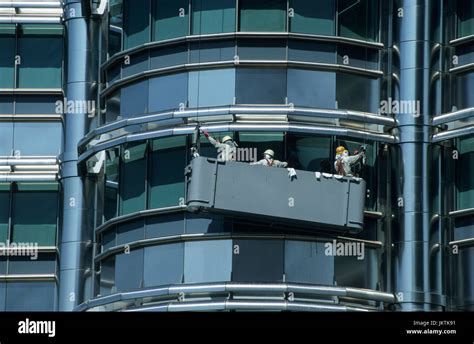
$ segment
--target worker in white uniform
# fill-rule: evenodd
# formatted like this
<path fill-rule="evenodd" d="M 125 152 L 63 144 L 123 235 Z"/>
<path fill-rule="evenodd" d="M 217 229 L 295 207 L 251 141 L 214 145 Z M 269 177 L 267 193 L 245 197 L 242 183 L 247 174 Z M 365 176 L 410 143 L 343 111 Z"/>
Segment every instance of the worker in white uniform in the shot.
<path fill-rule="evenodd" d="M 264 153 L 264 158 L 256 162 L 251 163 L 251 165 L 260 165 L 272 167 L 278 167 L 285 168 L 289 165 L 288 164 L 287 162 L 282 162 L 273 158 L 275 154 L 274 151 L 270 149 L 267 149 Z"/>
<path fill-rule="evenodd" d="M 348 150 L 343 146 L 339 146 L 336 150 L 336 154 L 334 166 L 337 174 L 342 176 L 353 177 L 352 167 L 361 161 L 363 163 L 365 160 L 365 148 L 361 146 L 361 151 L 354 155 L 350 157 Z"/>
<path fill-rule="evenodd" d="M 212 145 L 218 150 L 218 161 L 231 161 L 235 160 L 236 151 L 237 145 L 232 139 L 232 137 L 228 136 L 224 136 L 221 142 L 217 140 L 210 136 L 208 132 L 202 129 L 201 131 Z"/>

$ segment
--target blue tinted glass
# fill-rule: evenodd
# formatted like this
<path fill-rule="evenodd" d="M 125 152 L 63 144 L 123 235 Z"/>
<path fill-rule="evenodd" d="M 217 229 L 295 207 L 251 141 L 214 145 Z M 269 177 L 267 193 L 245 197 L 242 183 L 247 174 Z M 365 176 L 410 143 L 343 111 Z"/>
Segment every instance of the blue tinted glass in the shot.
<path fill-rule="evenodd" d="M 185 246 L 184 275 L 185 283 L 205 283 L 230 281 L 232 269 L 232 240 L 215 240 L 213 241 L 186 242 Z"/>
<path fill-rule="evenodd" d="M 121 93 L 121 114 L 124 118 L 129 117 L 139 116 L 148 113 L 148 80 L 139 82 L 126 87 L 122 88 Z"/>
<path fill-rule="evenodd" d="M 269 69 L 264 68 L 254 69 L 238 68 L 236 73 L 236 90 L 237 104 L 285 104 L 287 89 L 286 76 L 286 69 Z"/>
<path fill-rule="evenodd" d="M 171 75 L 157 77 L 150 80 L 150 112 L 158 112 L 166 110 L 172 110 L 179 109 L 181 106 L 186 105 L 188 96 L 187 94 L 188 86 L 188 73 L 180 73 Z"/>
<path fill-rule="evenodd" d="M 230 105 L 234 103 L 235 89 L 235 69 L 226 69 L 222 70 L 214 70 L 191 72 L 189 74 L 189 89 L 188 93 L 189 97 L 189 107 L 217 106 L 220 105 Z"/>
<path fill-rule="evenodd" d="M 55 311 L 57 300 L 57 290 L 55 282 L 9 282 L 7 286 L 6 311 L 14 311 L 16 312 L 21 311 L 25 312 L 38 311 Z"/>
<path fill-rule="evenodd" d="M 310 107 L 332 109 L 335 107 L 336 93 L 336 74 L 333 72 L 327 72 L 298 69 L 288 69 L 288 102 L 293 104 L 296 106 L 305 106 Z M 320 86 L 324 84 L 324 88 Z"/>
<path fill-rule="evenodd" d="M 184 270 L 184 243 L 178 243 L 176 244 L 167 244 L 155 247 L 149 247 L 145 248 L 144 265 L 144 286 L 146 287 L 173 284 L 180 284 L 182 281 Z"/>

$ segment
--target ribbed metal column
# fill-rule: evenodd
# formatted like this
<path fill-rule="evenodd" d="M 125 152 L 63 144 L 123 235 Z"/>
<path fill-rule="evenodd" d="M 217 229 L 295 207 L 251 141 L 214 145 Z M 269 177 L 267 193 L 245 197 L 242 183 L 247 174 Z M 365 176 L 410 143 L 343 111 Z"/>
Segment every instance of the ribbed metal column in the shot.
<path fill-rule="evenodd" d="M 435 0 L 394 0 L 394 50 L 399 52 L 399 74 L 399 101 L 420 102 L 420 115 L 402 108 L 397 114 L 399 142 L 396 161 L 394 166 L 399 172 L 395 181 L 398 188 L 397 203 L 393 204 L 398 207 L 396 225 L 393 232 L 393 290 L 398 296 L 402 310 L 407 311 L 438 310 L 443 302 L 439 285 L 436 280 L 440 275 L 432 256 L 437 254 L 436 245 L 439 236 L 430 229 L 431 210 L 430 187 L 430 175 L 431 147 L 430 143 L 431 123 L 430 89 L 432 72 L 432 57 L 435 45 L 434 38 L 434 30 L 431 19 L 433 15 Z M 438 226 L 432 226 L 436 232 Z"/>
<path fill-rule="evenodd" d="M 84 204 L 84 194 L 83 182 L 79 174 L 77 165 L 78 157 L 77 144 L 84 136 L 87 129 L 88 113 L 79 113 L 76 108 L 74 113 L 68 113 L 64 115 L 64 151 L 61 161 L 61 177 L 63 200 L 62 219 L 60 235 L 60 266 L 59 311 L 69 311 L 83 301 L 86 275 L 86 259 L 87 249 L 91 239 L 86 222 L 87 216 L 87 210 Z M 94 82 L 94 65 L 97 64 L 96 55 L 93 51 L 93 32 L 89 20 L 90 7 L 85 0 L 65 0 L 64 5 L 64 13 L 67 36 L 67 71 L 66 96 L 68 101 L 81 102 L 96 99 L 93 92 Z"/>

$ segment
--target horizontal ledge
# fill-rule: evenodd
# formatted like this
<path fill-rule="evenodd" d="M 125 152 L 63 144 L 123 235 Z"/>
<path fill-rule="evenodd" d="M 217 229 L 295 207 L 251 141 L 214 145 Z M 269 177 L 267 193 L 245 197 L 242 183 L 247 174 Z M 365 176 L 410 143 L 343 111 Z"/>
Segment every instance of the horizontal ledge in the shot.
<path fill-rule="evenodd" d="M 34 16 L 20 15 L 11 15 L 0 15 L 0 24 L 34 24 L 38 23 L 45 24 L 58 24 L 62 23 L 62 15 L 52 16 L 37 16 L 39 15 Z"/>
<path fill-rule="evenodd" d="M 432 138 L 432 142 L 434 143 L 441 142 L 460 137 L 469 135 L 474 133 L 474 125 L 469 126 L 457 129 L 449 130 L 438 133 L 433 135 Z"/>
<path fill-rule="evenodd" d="M 1 88 L 0 91 L 0 95 L 3 94 L 18 94 L 37 95 L 41 95 L 45 94 L 52 95 L 63 95 L 64 93 L 62 88 Z"/>
<path fill-rule="evenodd" d="M 149 50 L 157 48 L 191 42 L 204 42 L 222 40 L 244 38 L 253 38 L 260 39 L 264 38 L 275 39 L 296 39 L 310 41 L 315 41 L 333 43 L 342 43 L 378 50 L 384 49 L 384 44 L 379 42 L 373 42 L 337 36 L 303 34 L 287 32 L 232 32 L 228 33 L 209 34 L 199 35 L 190 35 L 166 40 L 149 42 L 136 47 L 119 52 L 110 57 L 106 62 L 101 65 L 101 70 L 108 67 L 119 59 L 125 56 L 139 53 L 145 50 Z"/>
<path fill-rule="evenodd" d="M 26 275 L 0 275 L 0 281 L 32 281 L 30 282 L 37 281 L 57 281 L 57 276 L 54 274 L 34 274 L 28 275 L 24 274 Z"/>
<path fill-rule="evenodd" d="M 53 182 L 58 180 L 58 178 L 57 173 L 54 172 L 50 174 L 30 174 L 8 173 L 0 173 L 0 182 Z"/>
<path fill-rule="evenodd" d="M 383 76 L 383 72 L 379 70 L 374 70 L 338 64 L 334 64 L 307 62 L 287 60 L 277 61 L 279 60 L 239 60 L 238 63 L 232 59 L 228 61 L 222 61 L 184 64 L 168 67 L 146 70 L 130 76 L 125 77 L 113 82 L 100 92 L 100 97 L 105 97 L 110 93 L 129 84 L 152 77 L 161 75 L 186 71 L 196 71 L 209 69 L 226 68 L 257 67 L 291 68 L 311 68 L 315 70 L 341 72 L 346 72 L 358 75 L 363 75 L 372 78 L 379 78 Z"/>
<path fill-rule="evenodd" d="M 432 121 L 433 125 L 439 125 L 454 121 L 463 119 L 468 118 L 474 116 L 474 107 L 469 107 L 471 108 L 468 108 L 452 112 L 439 115 L 434 117 Z"/>
<path fill-rule="evenodd" d="M 348 287 L 316 285 L 296 283 L 248 283 L 226 282 L 207 283 L 203 283 L 187 285 L 170 285 L 127 292 L 121 292 L 103 296 L 99 296 L 76 307 L 74 311 L 85 311 L 89 309 L 116 303 L 119 306 L 114 309 L 124 308 L 129 305 L 135 305 L 137 300 L 142 299 L 150 300 L 168 298 L 178 299 L 173 296 L 185 294 L 191 297 L 194 295 L 226 295 L 230 293 L 243 294 L 247 293 L 251 296 L 257 294 L 264 296 L 276 296 L 282 299 L 273 301 L 267 300 L 251 300 L 231 301 L 236 302 L 249 303 L 254 301 L 261 304 L 269 304 L 276 303 L 288 305 L 292 304 L 297 305 L 299 301 L 292 301 L 286 300 L 285 294 L 292 293 L 298 297 L 300 295 L 307 298 L 314 297 L 316 302 L 331 299 L 335 304 L 339 304 L 346 299 L 350 299 L 354 302 L 360 301 L 364 302 L 371 301 L 392 304 L 397 302 L 395 296 L 391 293 L 382 292 L 374 290 Z M 376 308 L 366 305 L 357 305 L 356 308 Z M 186 303 L 182 302 L 183 307 L 186 307 Z M 318 301 L 317 296 L 323 299 Z M 314 307 L 317 304 L 311 303 Z"/>
<path fill-rule="evenodd" d="M 0 257 L 5 257 L 12 256 L 19 257 L 14 255 L 10 255 L 10 252 L 22 251 L 26 250 L 31 249 L 31 244 L 30 246 L 26 246 L 24 245 L 28 243 L 16 243 L 12 242 L 14 243 L 9 243 L 9 246 L 6 247 L 0 246 Z M 36 249 L 38 254 L 47 253 L 59 253 L 58 248 L 55 246 L 39 246 L 34 248 L 36 252 Z M 17 247 L 12 247 L 12 245 L 17 245 Z M 5 252 L 7 252 L 6 256 Z"/>
<path fill-rule="evenodd" d="M 469 35 L 467 36 L 466 36 L 454 39 L 449 42 L 450 45 L 452 46 L 456 46 L 464 44 L 470 42 L 474 41 L 474 35 Z"/>
<path fill-rule="evenodd" d="M 56 121 L 54 122 L 62 121 L 62 115 L 58 114 L 59 115 L 43 114 L 27 114 L 29 115 L 21 114 L 14 114 L 8 115 L 2 114 L 4 115 L 0 115 L 0 121 L 3 122 L 7 121 L 10 122 L 20 121 L 39 122 L 43 122 Z"/>
<path fill-rule="evenodd" d="M 13 2 L 11 1 L 6 2 L 4 1 L 0 1 L 0 8 L 56 8 L 61 9 L 61 2 L 59 1 L 40 1 L 42 2 L 34 1 L 20 1 L 14 0 Z"/>
<path fill-rule="evenodd" d="M 97 136 L 132 125 L 143 124 L 152 122 L 155 123 L 162 121 L 168 126 L 170 120 L 175 119 L 192 118 L 196 117 L 203 124 L 206 117 L 219 116 L 267 116 L 270 121 L 274 115 L 291 116 L 305 116 L 309 118 L 339 119 L 346 120 L 350 120 L 363 123 L 393 127 L 397 124 L 394 118 L 371 113 L 349 110 L 329 109 L 300 107 L 296 107 L 288 105 L 270 105 L 266 106 L 258 105 L 253 106 L 237 105 L 231 105 L 227 106 L 222 106 L 177 110 L 165 111 L 137 117 L 126 118 L 106 124 L 88 133 L 78 144 L 80 150 Z M 264 121 L 265 117 L 259 119 Z"/>
<path fill-rule="evenodd" d="M 397 137 L 387 134 L 379 134 L 357 129 L 342 127 L 293 123 L 284 123 L 280 124 L 266 123 L 255 123 L 251 124 L 245 123 L 224 123 L 220 124 L 210 124 L 201 127 L 209 132 L 220 131 L 266 131 L 271 132 L 278 131 L 319 135 L 331 135 L 353 137 L 366 140 L 390 143 L 397 143 Z M 118 145 L 125 143 L 145 140 L 153 138 L 167 137 L 192 134 L 195 130 L 195 126 L 186 126 L 170 128 L 120 136 L 96 145 L 82 153 L 78 159 L 78 163 L 82 163 L 93 155 L 99 152 Z"/>
<path fill-rule="evenodd" d="M 474 208 L 467 208 L 465 209 L 457 210 L 449 212 L 449 216 L 453 217 L 454 218 L 459 217 L 463 217 L 471 215 L 474 215 Z"/>
<path fill-rule="evenodd" d="M 466 246 L 474 246 L 474 238 L 467 238 L 469 239 L 465 239 L 453 241 L 449 242 L 449 246 L 453 246 L 455 245 L 463 247 Z"/>
<path fill-rule="evenodd" d="M 94 257 L 94 261 L 98 263 L 103 260 L 118 253 L 124 252 L 124 248 L 130 250 L 174 243 L 192 241 L 228 240 L 239 239 L 252 239 L 256 240 L 260 239 L 289 240 L 311 242 L 332 242 L 336 240 L 343 242 L 353 242 L 364 243 L 368 248 L 375 249 L 379 249 L 383 247 L 383 243 L 379 241 L 373 241 L 347 237 L 340 236 L 328 237 L 319 232 L 315 231 L 314 235 L 282 234 L 276 234 L 254 233 L 248 234 L 240 233 L 236 234 L 228 232 L 214 233 L 183 234 L 171 236 L 145 239 L 143 239 L 112 247 Z"/>
<path fill-rule="evenodd" d="M 474 70 L 474 63 L 469 63 L 464 65 L 463 65 L 449 69 L 449 72 L 455 74 L 457 74 L 469 71 Z"/>

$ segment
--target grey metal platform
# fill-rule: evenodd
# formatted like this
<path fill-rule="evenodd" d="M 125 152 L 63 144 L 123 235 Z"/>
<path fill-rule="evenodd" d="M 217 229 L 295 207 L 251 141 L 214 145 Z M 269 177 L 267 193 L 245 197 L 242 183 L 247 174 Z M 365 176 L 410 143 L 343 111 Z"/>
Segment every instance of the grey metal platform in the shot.
<path fill-rule="evenodd" d="M 248 219 L 267 219 L 284 224 L 319 229 L 328 229 L 347 232 L 358 232 L 363 229 L 364 207 L 366 188 L 366 182 L 359 178 L 351 178 L 298 170 L 296 178 L 289 180 L 287 168 L 273 168 L 262 166 L 253 166 L 247 163 L 239 162 L 223 162 L 204 157 L 199 157 L 194 159 L 186 169 L 187 183 L 187 205 L 193 211 L 206 211 L 244 217 Z"/>

